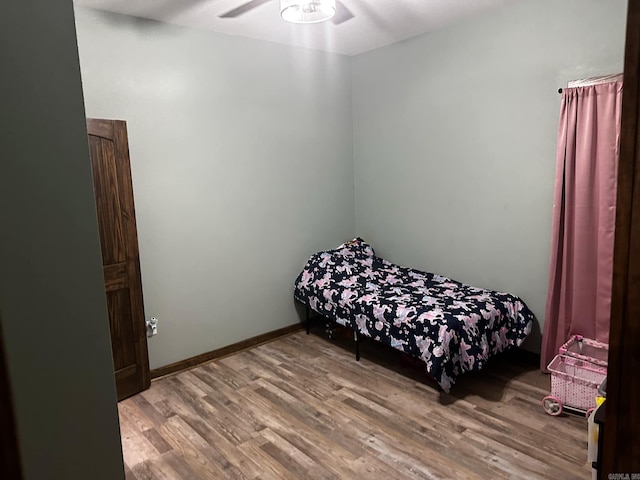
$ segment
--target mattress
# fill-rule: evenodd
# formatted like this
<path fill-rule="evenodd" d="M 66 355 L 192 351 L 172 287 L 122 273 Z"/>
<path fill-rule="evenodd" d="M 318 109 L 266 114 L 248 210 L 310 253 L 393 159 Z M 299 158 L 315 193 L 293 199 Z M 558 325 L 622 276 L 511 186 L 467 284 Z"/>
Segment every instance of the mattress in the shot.
<path fill-rule="evenodd" d="M 374 249 L 360 237 L 331 250 L 319 252 L 311 256 L 295 283 L 295 298 L 323 316 L 375 340 L 420 359 L 425 363 L 428 374 L 436 380 L 445 392 L 449 392 L 457 377 L 464 372 L 481 369 L 492 356 L 515 346 L 520 346 L 530 332 L 535 318 L 533 314 L 521 299 L 515 295 L 474 287 L 443 276 L 393 264 L 375 255 Z"/>

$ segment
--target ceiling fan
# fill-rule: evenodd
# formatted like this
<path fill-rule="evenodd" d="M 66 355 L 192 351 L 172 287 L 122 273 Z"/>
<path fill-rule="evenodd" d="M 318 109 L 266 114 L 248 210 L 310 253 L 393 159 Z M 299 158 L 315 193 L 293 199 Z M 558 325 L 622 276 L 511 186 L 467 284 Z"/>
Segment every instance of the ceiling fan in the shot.
<path fill-rule="evenodd" d="M 273 0 L 251 0 L 225 13 L 218 16 L 220 18 L 235 18 L 255 8 Z M 354 17 L 353 13 L 339 0 L 336 0 L 336 13 L 331 19 L 332 23 L 338 25 Z"/>

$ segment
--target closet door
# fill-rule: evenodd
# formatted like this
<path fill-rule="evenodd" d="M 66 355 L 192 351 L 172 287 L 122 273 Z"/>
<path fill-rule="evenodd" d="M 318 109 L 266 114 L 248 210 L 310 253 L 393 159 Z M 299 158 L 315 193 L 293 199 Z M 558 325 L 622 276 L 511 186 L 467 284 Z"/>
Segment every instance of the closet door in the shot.
<path fill-rule="evenodd" d="M 102 253 L 102 257 L 118 400 L 124 399 L 149 387 L 150 380 L 137 235 L 126 125 L 125 121 L 88 119 L 87 124 Z"/>

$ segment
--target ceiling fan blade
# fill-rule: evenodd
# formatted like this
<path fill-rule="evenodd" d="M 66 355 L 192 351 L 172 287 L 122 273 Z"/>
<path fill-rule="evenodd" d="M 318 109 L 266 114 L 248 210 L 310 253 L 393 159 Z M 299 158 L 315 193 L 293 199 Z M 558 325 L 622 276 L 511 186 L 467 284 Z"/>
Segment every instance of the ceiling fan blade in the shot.
<path fill-rule="evenodd" d="M 342 2 L 338 0 L 337 5 L 336 14 L 332 17 L 331 21 L 336 25 L 338 25 L 354 17 L 354 15 Z"/>
<path fill-rule="evenodd" d="M 218 16 L 220 18 L 234 18 L 243 14 L 261 5 L 272 0 L 252 0 L 242 5 L 223 14 Z"/>

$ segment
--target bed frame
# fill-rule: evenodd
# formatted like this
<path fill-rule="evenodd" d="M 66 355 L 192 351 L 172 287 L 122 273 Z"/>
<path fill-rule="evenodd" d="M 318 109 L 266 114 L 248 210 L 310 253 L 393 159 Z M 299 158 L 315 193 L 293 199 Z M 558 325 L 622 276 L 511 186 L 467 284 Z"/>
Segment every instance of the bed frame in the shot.
<path fill-rule="evenodd" d="M 305 305 L 306 313 L 305 317 L 306 331 L 307 335 L 310 334 L 310 330 L 313 322 L 317 319 L 323 319 L 325 324 L 325 330 L 327 334 L 329 339 L 333 338 L 335 329 L 331 326 L 336 323 L 334 321 L 314 312 L 316 315 L 311 315 L 312 311 L 308 305 Z M 360 361 L 360 346 L 361 336 L 358 330 L 352 328 L 354 334 L 355 348 L 355 357 L 356 361 Z"/>

